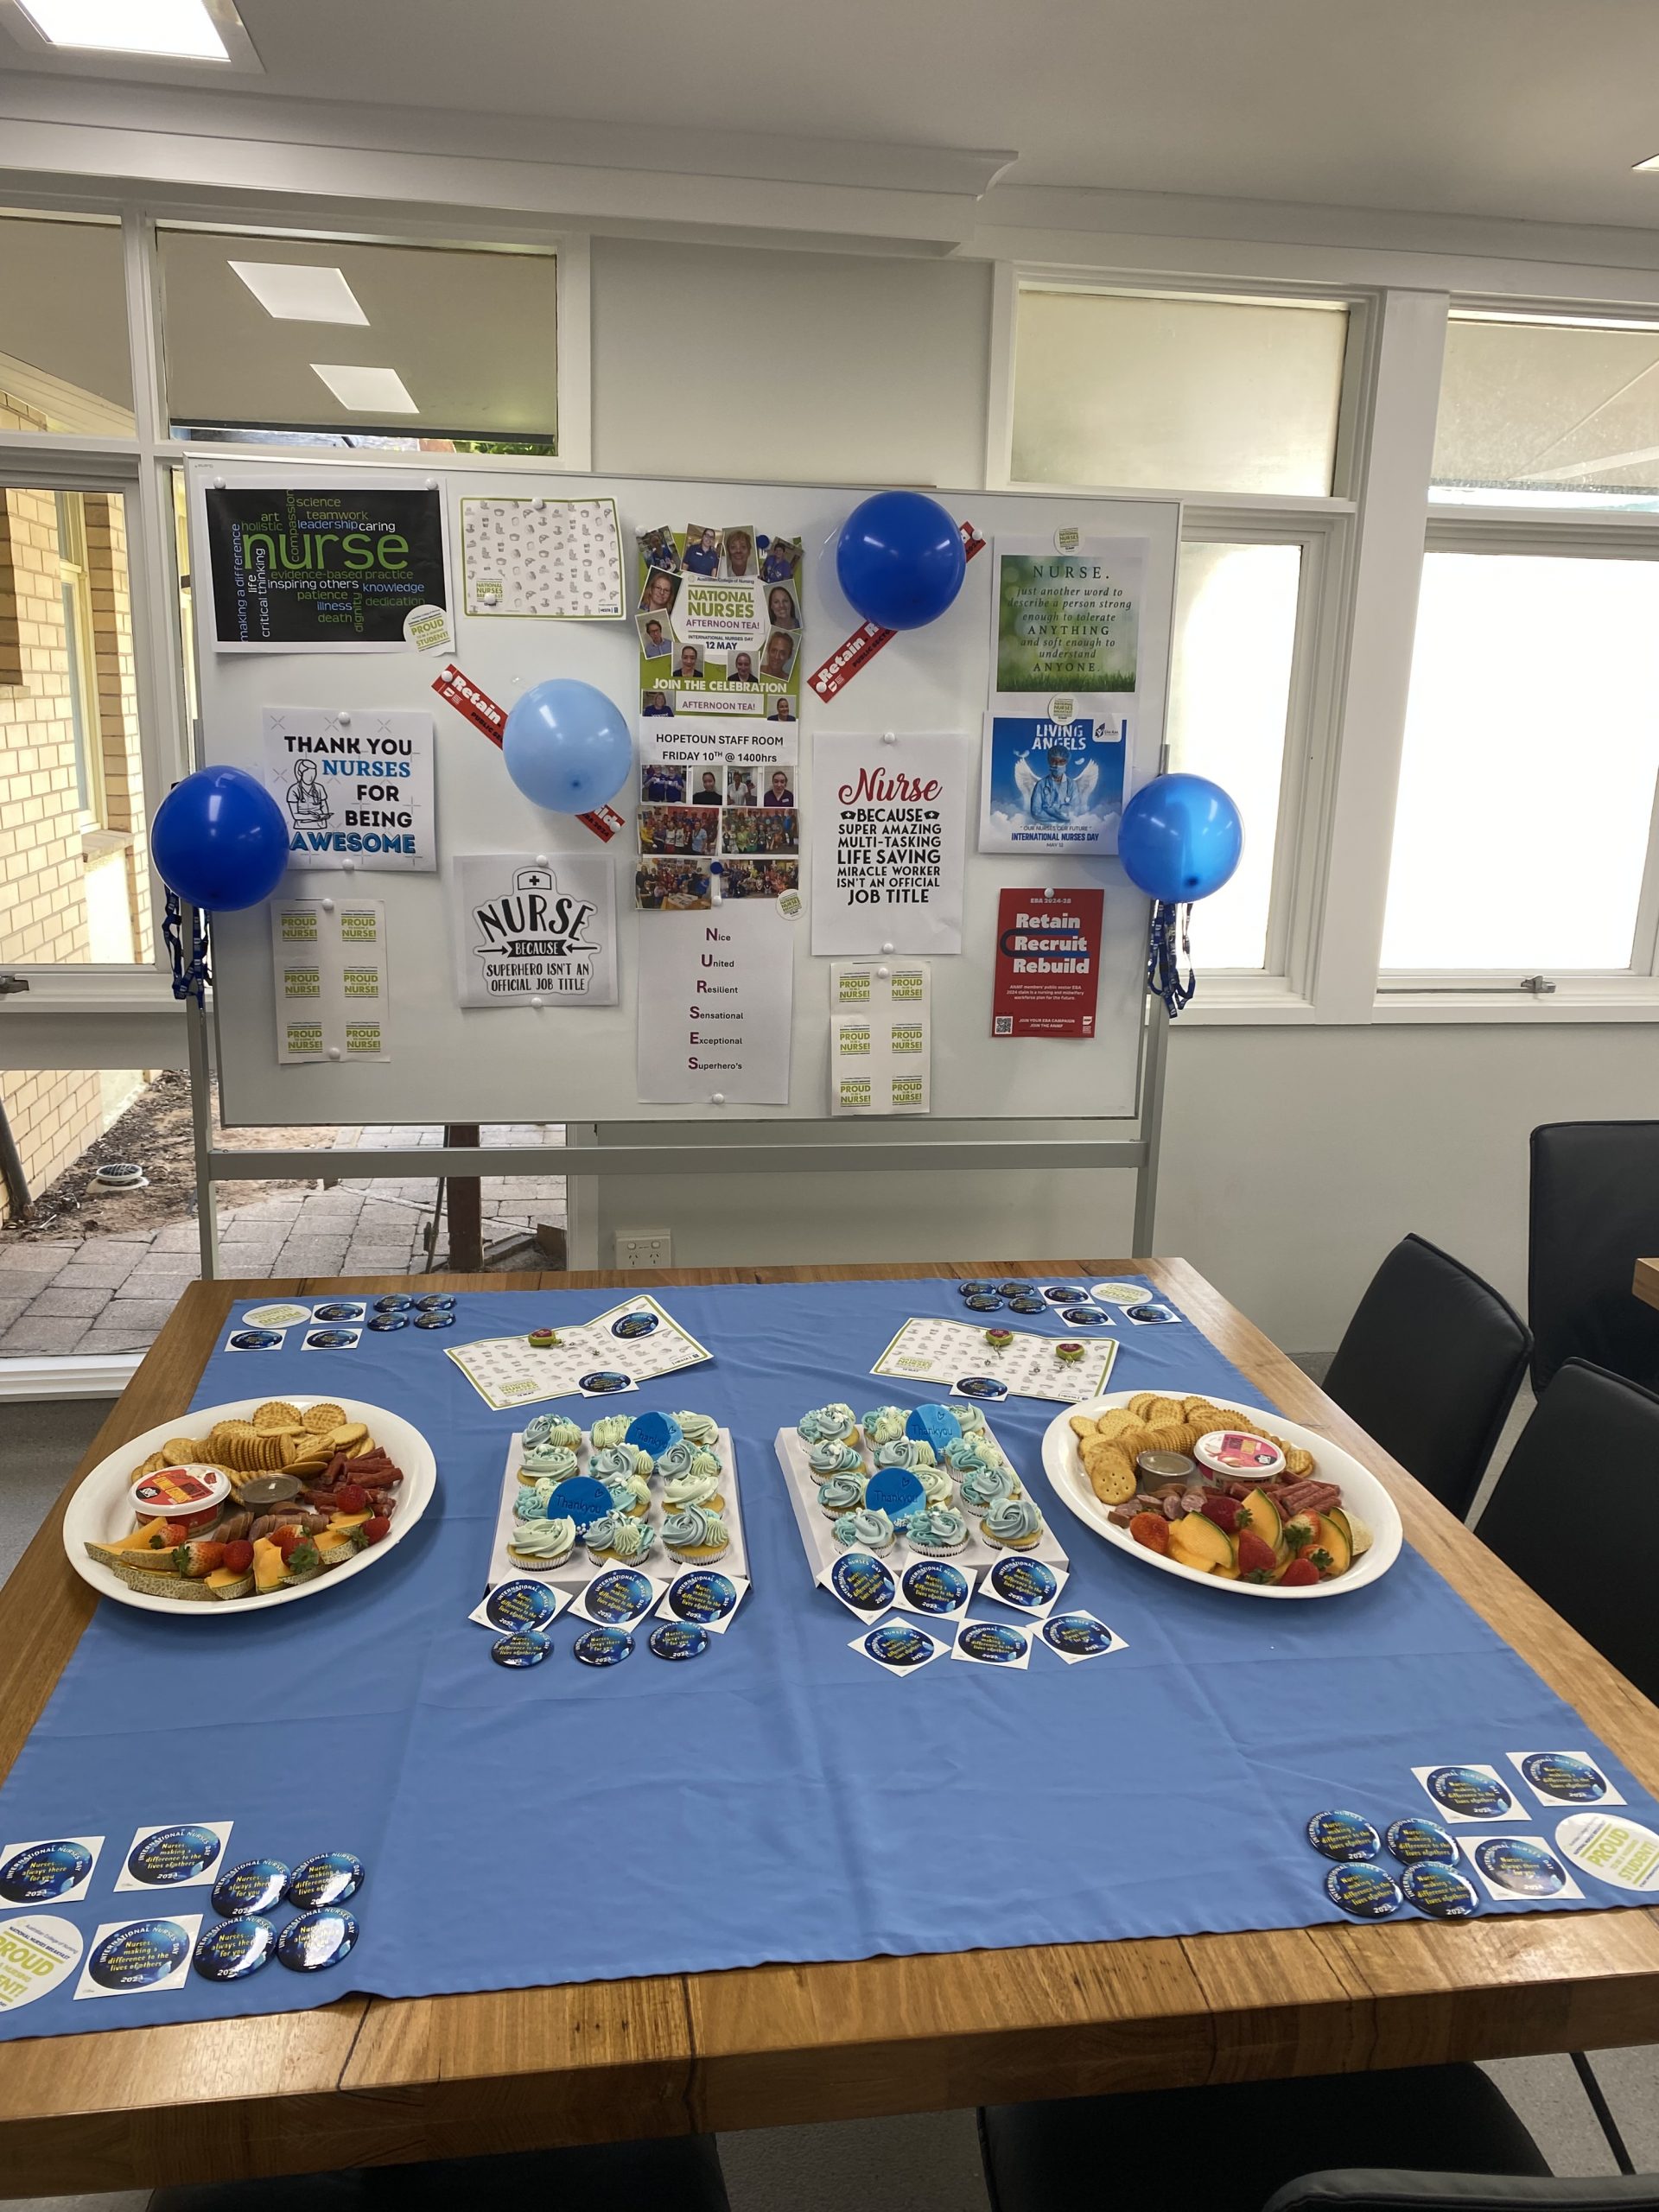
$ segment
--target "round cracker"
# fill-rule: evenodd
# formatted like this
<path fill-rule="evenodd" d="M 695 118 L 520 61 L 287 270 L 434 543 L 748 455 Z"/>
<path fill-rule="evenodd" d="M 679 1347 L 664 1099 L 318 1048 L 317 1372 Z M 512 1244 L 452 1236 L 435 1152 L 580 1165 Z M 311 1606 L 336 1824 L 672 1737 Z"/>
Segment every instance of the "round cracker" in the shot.
<path fill-rule="evenodd" d="M 300 1427 L 302 1420 L 299 1409 L 289 1401 L 267 1401 L 255 1409 L 251 1418 L 252 1425 L 262 1429 L 283 1427 Z"/>
<path fill-rule="evenodd" d="M 181 1433 L 164 1440 L 156 1456 L 158 1464 L 193 1464 L 201 1459 L 204 1448 L 200 1440 L 193 1436 Z"/>
<path fill-rule="evenodd" d="M 321 1401 L 306 1408 L 300 1417 L 302 1427 L 320 1437 L 327 1437 L 332 1431 L 346 1423 L 347 1418 L 344 1408 L 334 1402 Z"/>
<path fill-rule="evenodd" d="M 1121 1504 L 1135 1494 L 1137 1478 L 1134 1462 L 1121 1446 L 1111 1444 L 1096 1445 L 1084 1457 L 1084 1470 L 1096 1497 L 1107 1505 Z"/>

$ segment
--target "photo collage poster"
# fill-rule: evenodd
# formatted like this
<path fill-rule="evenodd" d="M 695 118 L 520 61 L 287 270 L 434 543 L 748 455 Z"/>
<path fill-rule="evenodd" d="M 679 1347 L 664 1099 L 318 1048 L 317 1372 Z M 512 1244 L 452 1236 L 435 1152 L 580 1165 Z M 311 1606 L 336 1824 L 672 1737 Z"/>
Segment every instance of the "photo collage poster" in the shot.
<path fill-rule="evenodd" d="M 798 899 L 800 816 L 798 797 L 802 550 L 799 537 L 767 537 L 751 524 L 692 522 L 679 532 L 665 524 L 638 534 L 636 621 L 640 649 L 639 849 L 634 903 L 644 911 L 709 908 L 719 899 Z"/>

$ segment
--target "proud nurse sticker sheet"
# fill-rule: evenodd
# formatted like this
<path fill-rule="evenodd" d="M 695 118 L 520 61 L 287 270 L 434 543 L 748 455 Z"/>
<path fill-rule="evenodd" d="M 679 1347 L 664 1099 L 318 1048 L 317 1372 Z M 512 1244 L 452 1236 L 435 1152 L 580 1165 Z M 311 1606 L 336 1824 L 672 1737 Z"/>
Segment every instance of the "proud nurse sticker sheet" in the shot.
<path fill-rule="evenodd" d="M 586 1322 L 550 1331 L 556 1342 L 532 1346 L 526 1335 L 480 1340 L 445 1349 L 492 1409 L 501 1410 L 538 1400 L 569 1395 L 597 1396 L 627 1391 L 641 1382 L 709 1360 L 713 1356 L 651 1296 L 642 1295 Z"/>
<path fill-rule="evenodd" d="M 1058 1339 L 1027 1332 L 997 1331 L 1011 1339 L 1005 1345 L 992 1345 L 984 1329 L 940 1319 L 917 1318 L 907 1320 L 875 1362 L 871 1373 L 931 1384 L 969 1397 L 1021 1396 L 1079 1404 L 1102 1395 L 1118 1349 L 1115 1338 L 1085 1344 L 1082 1359 L 1063 1363 L 1057 1352 Z"/>
<path fill-rule="evenodd" d="M 385 1021 L 390 996 L 387 977 L 385 910 L 381 901 L 350 899 L 290 899 L 279 897 L 271 899 L 269 909 L 274 968 L 276 1057 L 280 1064 L 386 1058 Z"/>
<path fill-rule="evenodd" d="M 433 789 L 434 730 L 430 714 L 405 709 L 315 709 L 270 706 L 262 715 L 264 781 L 288 824 L 289 870 L 340 870 L 347 861 L 364 870 L 430 873 L 437 868 Z"/>

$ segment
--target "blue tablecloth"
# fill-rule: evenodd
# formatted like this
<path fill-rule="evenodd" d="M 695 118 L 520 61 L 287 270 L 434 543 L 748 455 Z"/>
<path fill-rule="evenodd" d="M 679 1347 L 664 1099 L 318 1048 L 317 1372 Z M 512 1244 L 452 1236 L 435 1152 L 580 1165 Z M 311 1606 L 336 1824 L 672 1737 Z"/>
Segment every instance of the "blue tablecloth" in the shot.
<path fill-rule="evenodd" d="M 616 1404 L 708 1411 L 734 1433 L 753 1587 L 728 1631 L 694 1664 L 664 1664 L 645 1649 L 604 1671 L 575 1663 L 569 1615 L 553 1627 L 554 1656 L 524 1673 L 492 1664 L 489 1632 L 466 1618 L 481 1595 L 508 1436 L 524 1416 L 489 1411 L 445 1352 L 449 1344 L 592 1316 L 615 1294 L 505 1292 L 462 1297 L 455 1330 L 370 1335 L 347 1351 L 214 1352 L 193 1402 L 324 1391 L 394 1408 L 426 1433 L 441 1468 L 435 1502 L 384 1567 L 289 1609 L 187 1623 L 102 1602 L 0 1796 L 0 1842 L 90 1833 L 108 1838 L 88 1898 L 58 1910 L 84 1931 L 150 1910 L 211 1913 L 204 1888 L 117 1897 L 112 1887 L 133 1831 L 149 1822 L 234 1820 L 228 1859 L 346 1848 L 367 1865 L 357 1951 L 334 1971 L 300 1976 L 274 1963 L 247 1981 L 74 2001 L 73 1982 L 0 2019 L 0 2037 L 302 2008 L 360 1991 L 396 1997 L 801 1961 L 1293 1926 L 1338 1919 L 1303 1830 L 1311 1814 L 1348 1806 L 1379 1822 L 1430 1810 L 1413 1765 L 1479 1760 L 1509 1770 L 1508 1751 L 1598 1746 L 1573 1712 L 1410 1550 L 1380 1583 L 1336 1602 L 1264 1606 L 1147 1570 L 1052 1506 L 1039 1445 L 1055 1406 L 1016 1398 L 990 1409 L 993 1424 L 1071 1554 L 1063 1605 L 1090 1608 L 1128 1640 L 1126 1650 L 1072 1667 L 1039 1648 L 1023 1673 L 941 1661 L 903 1678 L 849 1649 L 859 1623 L 812 1580 L 772 1448 L 776 1429 L 825 1401 L 918 1403 L 929 1394 L 868 1372 L 906 1315 L 963 1315 L 947 1281 L 676 1287 L 664 1302 L 715 1355 Z M 1263 1401 L 1194 1325 L 1123 1328 L 1112 1388 L 1197 1389 L 1260 1407 Z M 1659 1815 L 1624 1769 L 1599 1752 L 1639 1820 Z M 1586 1878 L 1585 1908 L 1637 1901 Z M 1515 1831 L 1551 1835 L 1560 1813 L 1540 1813 Z M 608 1407 L 570 1399 L 563 1408 L 585 1423 Z"/>

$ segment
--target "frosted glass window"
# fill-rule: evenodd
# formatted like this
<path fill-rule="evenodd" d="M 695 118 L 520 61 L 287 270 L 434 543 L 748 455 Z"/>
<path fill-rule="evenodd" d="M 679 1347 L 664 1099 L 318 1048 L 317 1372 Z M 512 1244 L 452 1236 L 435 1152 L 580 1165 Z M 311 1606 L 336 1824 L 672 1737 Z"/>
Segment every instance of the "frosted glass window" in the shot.
<path fill-rule="evenodd" d="M 1193 954 L 1200 967 L 1261 970 L 1265 962 L 1300 580 L 1301 548 L 1296 545 L 1192 543 L 1181 548 L 1168 734 L 1171 766 L 1209 776 L 1233 796 L 1244 822 L 1244 845 L 1238 869 L 1228 887 L 1193 908 L 1191 930 Z"/>
<path fill-rule="evenodd" d="M 124 291 L 122 236 L 117 223 L 0 215 L 0 430 L 131 437 L 135 429 Z"/>
<path fill-rule="evenodd" d="M 1384 929 L 1382 967 L 1394 970 L 1620 970 L 1630 966 L 1659 757 L 1659 563 L 1632 560 L 1431 552 L 1425 560 Z"/>
<path fill-rule="evenodd" d="M 1532 505 L 1605 504 L 1649 506 L 1659 502 L 1659 328 L 1634 329 L 1547 321 L 1509 322 L 1454 315 L 1449 322 L 1433 471 L 1434 497 L 1444 501 L 1464 498 Z"/>
<path fill-rule="evenodd" d="M 556 263 L 551 255 L 352 243 L 320 237 L 271 237 L 164 228 L 159 233 L 167 403 L 175 436 L 265 442 L 309 433 L 307 442 L 454 449 L 554 451 L 556 416 Z"/>
<path fill-rule="evenodd" d="M 1332 490 L 1348 321 L 1346 309 L 1027 289 L 1018 296 L 1012 473 L 1016 481 L 1324 496 Z"/>

